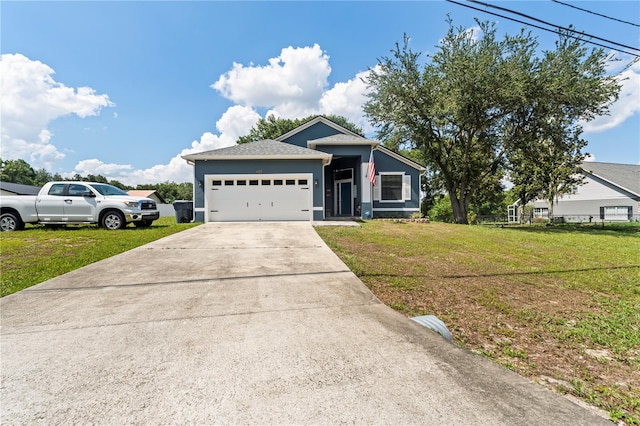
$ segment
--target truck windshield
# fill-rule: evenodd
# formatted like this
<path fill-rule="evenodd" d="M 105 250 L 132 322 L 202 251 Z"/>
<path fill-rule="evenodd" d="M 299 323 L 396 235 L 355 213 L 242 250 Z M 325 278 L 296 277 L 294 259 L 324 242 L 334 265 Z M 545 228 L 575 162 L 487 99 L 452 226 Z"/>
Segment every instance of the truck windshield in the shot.
<path fill-rule="evenodd" d="M 122 195 L 126 196 L 129 194 L 124 191 L 114 186 L 105 184 L 91 184 L 90 186 L 94 189 L 100 194 L 104 196 L 118 195 Z"/>

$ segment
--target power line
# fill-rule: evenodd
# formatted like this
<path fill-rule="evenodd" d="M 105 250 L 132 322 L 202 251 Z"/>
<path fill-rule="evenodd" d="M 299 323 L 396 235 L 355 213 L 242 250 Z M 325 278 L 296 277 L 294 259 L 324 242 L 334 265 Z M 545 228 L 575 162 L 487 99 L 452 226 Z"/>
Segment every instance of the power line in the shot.
<path fill-rule="evenodd" d="M 546 28 L 541 26 L 536 25 L 531 23 L 506 16 L 485 10 L 465 4 L 459 2 L 454 0 L 446 0 L 446 1 L 465 7 L 489 14 L 495 16 L 516 22 L 539 29 L 556 34 L 559 34 L 558 30 Z M 601 47 L 618 51 L 627 54 L 636 58 L 636 60 L 640 58 L 640 54 L 630 52 L 599 43 L 592 41 L 583 39 L 582 37 L 575 36 L 570 34 L 566 34 L 566 36 L 575 39 L 580 40 L 584 42 Z M 631 48 L 637 50 L 639 49 Z"/>
<path fill-rule="evenodd" d="M 484 6 L 493 8 L 510 13 L 547 25 L 555 27 L 567 31 L 584 35 L 607 43 L 616 45 L 627 49 L 631 49 L 640 51 L 640 48 L 630 46 L 619 43 L 603 38 L 582 32 L 579 32 L 575 30 L 550 23 L 546 21 L 539 19 L 523 13 L 506 8 L 494 5 L 477 0 L 466 0 L 472 3 L 479 4 Z"/>
<path fill-rule="evenodd" d="M 612 17 L 602 14 L 586 9 L 557 0 L 550 0 L 552 1 L 559 4 L 579 10 L 595 15 L 609 19 L 615 21 L 638 27 L 640 27 L 640 25 L 632 22 L 626 21 L 616 18 Z"/>

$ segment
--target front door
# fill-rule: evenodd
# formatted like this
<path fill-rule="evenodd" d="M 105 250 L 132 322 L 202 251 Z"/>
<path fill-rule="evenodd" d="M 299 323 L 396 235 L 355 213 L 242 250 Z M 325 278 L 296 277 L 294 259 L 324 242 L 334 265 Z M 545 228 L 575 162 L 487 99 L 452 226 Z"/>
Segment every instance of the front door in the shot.
<path fill-rule="evenodd" d="M 337 197 L 336 204 L 336 216 L 353 216 L 353 203 L 352 184 L 352 180 L 342 180 L 336 182 L 336 191 Z"/>

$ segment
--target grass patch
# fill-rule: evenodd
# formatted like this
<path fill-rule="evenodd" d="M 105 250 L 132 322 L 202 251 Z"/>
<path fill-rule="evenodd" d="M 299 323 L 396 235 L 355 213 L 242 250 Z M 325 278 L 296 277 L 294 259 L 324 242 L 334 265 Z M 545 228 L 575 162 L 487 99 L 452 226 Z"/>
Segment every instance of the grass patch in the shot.
<path fill-rule="evenodd" d="M 49 228 L 42 226 L 27 226 L 25 230 L 0 234 L 0 296 L 8 295 L 81 267 L 197 225 L 198 224 L 176 224 L 174 218 L 162 217 L 147 228 L 135 228 L 132 224 L 125 229 L 110 231 L 93 226 L 75 226 L 64 228 Z"/>
<path fill-rule="evenodd" d="M 317 227 L 317 232 L 374 293 L 383 302 L 408 316 L 432 314 L 443 320 L 451 331 L 455 342 L 560 392 L 570 393 L 609 412 L 612 419 L 628 424 L 640 424 L 640 321 L 640 228 L 637 223 L 624 226 L 580 225 L 513 227 L 463 226 L 447 224 L 398 224 L 382 221 L 367 221 L 361 228 Z"/>

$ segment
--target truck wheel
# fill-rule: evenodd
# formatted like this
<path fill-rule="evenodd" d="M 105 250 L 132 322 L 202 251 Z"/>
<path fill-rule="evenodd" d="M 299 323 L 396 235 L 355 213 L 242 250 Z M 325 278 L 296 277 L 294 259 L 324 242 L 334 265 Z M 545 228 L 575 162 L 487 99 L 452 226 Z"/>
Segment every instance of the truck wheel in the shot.
<path fill-rule="evenodd" d="M 118 211 L 113 210 L 107 212 L 103 215 L 100 223 L 102 227 L 108 230 L 113 230 L 122 229 L 126 226 L 126 222 L 123 214 Z"/>
<path fill-rule="evenodd" d="M 5 232 L 20 230 L 24 228 L 24 224 L 21 220 L 17 214 L 11 212 L 7 212 L 0 215 L 0 231 Z"/>

